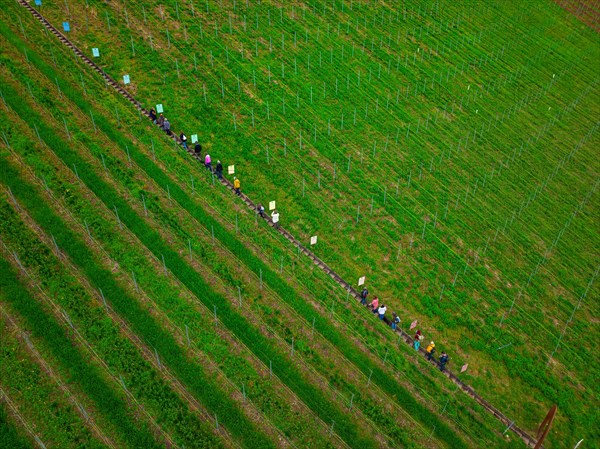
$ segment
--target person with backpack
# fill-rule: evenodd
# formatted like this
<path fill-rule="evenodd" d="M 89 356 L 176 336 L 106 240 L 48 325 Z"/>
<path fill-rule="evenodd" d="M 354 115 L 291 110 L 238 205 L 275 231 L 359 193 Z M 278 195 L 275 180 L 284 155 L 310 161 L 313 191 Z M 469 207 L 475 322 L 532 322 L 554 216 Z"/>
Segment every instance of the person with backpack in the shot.
<path fill-rule="evenodd" d="M 398 315 L 394 312 L 393 313 L 393 317 L 391 323 L 391 329 L 395 331 L 397 327 L 400 323 L 401 321 Z"/>
<path fill-rule="evenodd" d="M 201 144 L 198 142 L 195 144 L 194 151 L 196 158 L 200 158 L 201 157 L 201 153 L 202 149 Z"/>
<path fill-rule="evenodd" d="M 367 288 L 365 287 L 364 286 L 360 293 L 360 298 L 361 298 L 360 302 L 361 304 L 366 306 L 367 304 L 367 297 L 369 293 Z"/>
<path fill-rule="evenodd" d="M 223 177 L 223 165 L 222 165 L 220 160 L 218 160 L 217 163 L 215 170 L 217 177 L 220 181 Z"/>
<path fill-rule="evenodd" d="M 182 143 L 183 148 L 187 151 L 188 148 L 187 143 L 187 138 L 183 132 L 181 132 L 180 135 L 181 145 Z"/>
<path fill-rule="evenodd" d="M 263 205 L 262 204 L 258 204 L 256 210 L 257 208 L 257 213 L 259 214 L 262 219 L 266 218 L 265 209 Z"/>
<path fill-rule="evenodd" d="M 444 352 L 443 351 L 439 359 L 439 368 L 442 373 L 445 369 L 445 367 L 449 360 L 449 356 Z"/>
<path fill-rule="evenodd" d="M 240 192 L 241 185 L 240 180 L 236 177 L 234 177 L 234 182 L 233 184 L 235 192 L 237 196 L 241 196 L 241 190 Z"/>
<path fill-rule="evenodd" d="M 435 344 L 432 340 L 431 343 L 427 346 L 426 351 L 427 356 L 427 360 L 431 360 L 432 359 L 435 352 Z"/>

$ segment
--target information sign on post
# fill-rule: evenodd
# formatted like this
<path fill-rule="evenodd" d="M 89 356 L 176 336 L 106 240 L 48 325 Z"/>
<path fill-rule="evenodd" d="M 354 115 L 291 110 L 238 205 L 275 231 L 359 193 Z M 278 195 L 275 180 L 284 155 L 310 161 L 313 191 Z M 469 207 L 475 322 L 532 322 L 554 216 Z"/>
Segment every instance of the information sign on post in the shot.
<path fill-rule="evenodd" d="M 156 112 L 159 113 L 163 113 L 163 105 L 161 104 L 157 104 L 156 107 Z"/>
<path fill-rule="evenodd" d="M 468 366 L 468 362 L 467 364 L 463 365 L 460 372 L 463 373 L 467 370 Z"/>
<path fill-rule="evenodd" d="M 93 57 L 98 57 L 100 56 L 99 49 L 97 48 L 92 48 L 92 53 Z"/>
<path fill-rule="evenodd" d="M 130 84 L 130 77 L 129 75 L 125 75 L 124 74 L 123 79 L 124 84 Z"/>
<path fill-rule="evenodd" d="M 69 32 L 70 30 L 70 26 L 69 22 L 63 22 L 63 29 L 65 32 Z"/>
<path fill-rule="evenodd" d="M 192 136 L 191 134 L 191 143 L 193 144 L 198 142 L 198 136 L 197 134 L 193 134 Z"/>
<path fill-rule="evenodd" d="M 317 237 L 316 235 L 311 237 L 310 242 L 311 245 L 315 245 L 317 242 Z"/>
<path fill-rule="evenodd" d="M 42 5 L 42 1 L 40 0 L 35 0 L 35 4 L 36 6 L 40 6 Z"/>
<path fill-rule="evenodd" d="M 364 285 L 366 278 L 366 276 L 363 276 L 359 278 L 358 282 L 358 286 L 360 286 Z"/>
<path fill-rule="evenodd" d="M 409 330 L 411 330 L 415 328 L 417 326 L 418 320 L 414 320 L 411 324 L 409 328 Z"/>
<path fill-rule="evenodd" d="M 235 173 L 235 169 L 234 165 L 229 165 L 228 168 L 228 174 L 230 175 Z"/>
<path fill-rule="evenodd" d="M 275 209 L 276 207 L 276 201 L 270 201 L 269 204 L 269 209 L 270 211 Z"/>

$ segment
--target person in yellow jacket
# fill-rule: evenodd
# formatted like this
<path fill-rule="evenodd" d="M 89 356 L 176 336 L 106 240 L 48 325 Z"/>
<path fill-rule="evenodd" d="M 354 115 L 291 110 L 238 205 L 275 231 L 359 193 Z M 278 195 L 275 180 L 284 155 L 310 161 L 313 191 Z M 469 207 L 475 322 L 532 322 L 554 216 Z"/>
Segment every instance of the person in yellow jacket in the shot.
<path fill-rule="evenodd" d="M 236 195 L 241 196 L 241 192 L 240 191 L 241 185 L 240 180 L 236 177 L 234 177 L 234 182 L 233 184 Z"/>
<path fill-rule="evenodd" d="M 432 340 L 431 342 L 426 348 L 427 359 L 430 360 L 432 359 L 433 355 L 435 352 L 435 344 Z"/>

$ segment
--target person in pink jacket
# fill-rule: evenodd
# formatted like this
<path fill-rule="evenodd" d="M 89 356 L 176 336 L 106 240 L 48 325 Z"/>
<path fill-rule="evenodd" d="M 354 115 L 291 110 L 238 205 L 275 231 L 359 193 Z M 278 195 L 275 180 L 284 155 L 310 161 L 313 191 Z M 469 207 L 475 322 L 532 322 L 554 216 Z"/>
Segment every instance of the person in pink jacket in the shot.
<path fill-rule="evenodd" d="M 379 300 L 377 296 L 375 296 L 371 303 L 370 302 L 369 306 L 373 312 L 373 313 L 377 313 L 378 312 L 379 304 Z"/>
<path fill-rule="evenodd" d="M 204 163 L 205 167 L 211 171 L 212 171 L 211 158 L 209 154 L 207 153 L 205 157 L 205 161 Z"/>

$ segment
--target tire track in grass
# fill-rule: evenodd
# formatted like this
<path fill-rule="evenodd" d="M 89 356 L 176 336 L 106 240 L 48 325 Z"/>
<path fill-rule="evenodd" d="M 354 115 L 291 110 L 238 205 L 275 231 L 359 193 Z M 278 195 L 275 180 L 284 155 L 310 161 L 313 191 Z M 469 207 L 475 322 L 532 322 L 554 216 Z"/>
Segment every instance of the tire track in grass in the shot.
<path fill-rule="evenodd" d="M 36 364 L 40 369 L 58 388 L 61 393 L 73 406 L 73 411 L 81 417 L 84 425 L 97 440 L 102 442 L 106 447 L 115 448 L 115 444 L 99 427 L 92 413 L 87 413 L 81 402 L 81 399 L 76 396 L 65 383 L 60 376 L 49 364 L 40 353 L 14 319 L 0 305 L 0 312 L 4 317 L 4 322 L 8 323 L 7 327 L 15 333 L 15 338 L 17 338 L 26 344 L 27 349 L 23 348 L 23 351 L 28 353 L 32 360 L 32 364 Z"/>
<path fill-rule="evenodd" d="M 132 447 L 160 448 L 160 444 L 156 441 L 147 428 L 138 422 L 133 422 L 126 412 L 126 405 L 122 402 L 101 377 L 96 367 L 87 363 L 66 337 L 63 328 L 51 317 L 46 313 L 25 287 L 10 264 L 3 257 L 0 261 L 0 290 L 2 297 L 2 302 L 7 304 L 26 321 L 27 327 L 35 337 L 45 341 L 53 355 L 78 381 L 85 393 L 96 403 L 98 407 L 116 427 L 120 429 L 122 439 Z"/>

